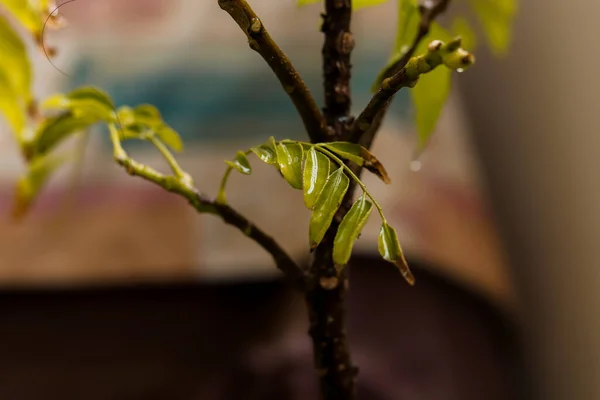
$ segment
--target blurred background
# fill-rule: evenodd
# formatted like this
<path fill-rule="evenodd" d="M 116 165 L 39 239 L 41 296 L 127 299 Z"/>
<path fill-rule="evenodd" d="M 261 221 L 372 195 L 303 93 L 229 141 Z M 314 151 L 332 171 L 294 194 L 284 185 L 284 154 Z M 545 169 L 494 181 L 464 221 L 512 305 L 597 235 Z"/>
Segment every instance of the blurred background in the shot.
<path fill-rule="evenodd" d="M 395 228 L 418 281 L 410 289 L 392 266 L 380 260 L 377 251 L 378 220 L 372 217 L 357 245 L 350 272 L 349 335 L 355 363 L 359 365 L 361 400 L 600 399 L 597 304 L 599 215 L 593 128 L 597 122 L 592 110 L 598 81 L 585 75 L 594 66 L 589 38 L 594 36 L 593 5 L 575 0 L 566 5 L 530 0 L 520 7 L 510 54 L 500 60 L 479 47 L 476 67 L 453 79 L 453 89 L 431 143 L 415 164 L 416 136 L 408 94 L 399 94 L 372 149 L 391 174 L 392 186 L 364 177 Z M 67 144 L 84 149 L 83 163 L 76 160 L 53 178 L 27 219 L 17 224 L 8 218 L 15 180 L 24 168 L 7 127 L 0 124 L 0 204 L 6 216 L 0 220 L 0 399 L 315 399 L 318 395 L 302 298 L 281 279 L 268 254 L 215 217 L 195 214 L 185 201 L 139 179 L 131 178 L 114 164 L 108 136 L 98 130 Z M 32 45 L 37 95 L 43 96 L 87 83 L 106 89 L 118 105 L 154 104 L 184 139 L 185 150 L 177 157 L 204 193 L 215 194 L 227 159 L 239 151 L 269 138 L 303 138 L 302 123 L 272 73 L 257 54 L 249 50 L 243 33 L 215 1 L 173 0 L 78 0 L 60 9 L 70 25 L 46 38 L 59 52 L 53 63 L 70 76 L 64 77 Z M 300 197 L 270 169 L 253 162 L 255 174 L 231 179 L 229 202 L 278 239 L 299 262 L 307 262 L 306 234 L 309 216 Z M 322 97 L 319 5 L 297 8 L 293 1 L 252 0 L 251 4 L 269 31 L 297 67 L 319 101 Z M 357 12 L 352 22 L 357 45 L 353 57 L 354 113 L 359 112 L 369 99 L 371 82 L 387 60 L 394 42 L 397 4 L 392 1 Z M 148 164 L 160 163 L 158 153 L 141 143 L 127 147 L 134 158 Z"/>

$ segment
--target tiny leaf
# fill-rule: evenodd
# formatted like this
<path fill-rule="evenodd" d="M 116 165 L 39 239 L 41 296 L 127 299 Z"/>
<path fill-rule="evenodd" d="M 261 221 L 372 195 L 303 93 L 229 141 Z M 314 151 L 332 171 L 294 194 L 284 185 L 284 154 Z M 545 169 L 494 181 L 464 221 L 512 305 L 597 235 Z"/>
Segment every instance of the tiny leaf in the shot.
<path fill-rule="evenodd" d="M 247 175 L 251 175 L 252 169 L 248 159 L 245 153 L 241 151 L 238 151 L 234 160 L 232 161 L 226 161 L 227 164 L 241 173 Z"/>
<path fill-rule="evenodd" d="M 285 142 L 277 144 L 276 153 L 281 173 L 288 183 L 295 189 L 302 189 L 303 180 L 302 175 L 303 148 L 300 144 L 293 142 Z"/>
<path fill-rule="evenodd" d="M 251 151 L 260 159 L 264 162 L 271 165 L 277 164 L 277 159 L 276 146 L 275 142 L 274 137 L 271 136 L 266 143 L 256 147 L 251 148 Z"/>
<path fill-rule="evenodd" d="M 354 243 L 357 239 L 367 221 L 372 209 L 372 203 L 367 200 L 366 194 L 363 194 L 353 205 L 342 221 L 339 227 L 334 241 L 333 250 L 333 260 L 336 265 L 345 265 L 349 261 Z"/>
<path fill-rule="evenodd" d="M 387 261 L 395 264 L 398 268 L 405 279 L 410 285 L 414 285 L 415 279 L 407 263 L 398 240 L 396 230 L 385 222 L 383 222 L 378 239 L 378 250 L 382 257 Z"/>
<path fill-rule="evenodd" d="M 347 142 L 331 142 L 323 144 L 323 146 L 335 153 L 342 158 L 353 162 L 358 165 L 363 167 L 380 178 L 384 182 L 388 184 L 392 183 L 385 169 L 379 160 L 369 151 L 361 145 Z"/>
<path fill-rule="evenodd" d="M 327 156 L 317 150 L 312 146 L 307 155 L 304 167 L 303 174 L 304 201 L 307 208 L 312 210 L 317 202 L 321 194 L 329 176 L 331 162 Z"/>
<path fill-rule="evenodd" d="M 315 206 L 311 218 L 309 226 L 309 240 L 311 250 L 317 247 L 323 238 L 344 198 L 349 186 L 349 178 L 345 175 L 342 166 L 330 175 L 323 189 L 322 193 Z"/>

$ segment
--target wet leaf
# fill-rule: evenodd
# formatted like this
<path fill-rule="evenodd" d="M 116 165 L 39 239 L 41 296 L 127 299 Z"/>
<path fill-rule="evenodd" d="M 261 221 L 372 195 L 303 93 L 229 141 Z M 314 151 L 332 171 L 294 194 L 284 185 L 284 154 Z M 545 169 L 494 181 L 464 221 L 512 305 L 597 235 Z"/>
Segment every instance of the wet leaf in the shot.
<path fill-rule="evenodd" d="M 313 147 L 307 152 L 303 173 L 303 179 L 304 201 L 307 208 L 312 210 L 317 202 L 329 177 L 331 162 L 327 156 L 319 152 Z"/>
<path fill-rule="evenodd" d="M 311 250 L 317 247 L 323 238 L 344 198 L 349 186 L 349 178 L 346 176 L 342 167 L 340 167 L 330 175 L 324 187 L 321 195 L 314 208 L 309 225 L 309 240 Z"/>
<path fill-rule="evenodd" d="M 415 281 L 414 277 L 407 263 L 398 240 L 397 234 L 395 229 L 385 222 L 383 222 L 378 239 L 378 250 L 382 257 L 387 261 L 395 264 L 398 268 L 405 279 L 410 285 L 414 285 Z"/>
<path fill-rule="evenodd" d="M 324 147 L 333 152 L 342 158 L 353 162 L 358 165 L 363 167 L 377 176 L 384 182 L 387 184 L 392 183 L 385 169 L 378 159 L 369 151 L 365 148 L 357 144 L 346 142 L 332 142 L 323 144 Z"/>
<path fill-rule="evenodd" d="M 23 217 L 30 208 L 32 204 L 38 196 L 41 190 L 51 174 L 67 160 L 67 157 L 54 154 L 50 154 L 36 158 L 29 165 L 26 174 L 17 181 L 15 196 L 12 213 L 14 218 L 19 219 Z"/>
<path fill-rule="evenodd" d="M 277 160 L 276 145 L 274 137 L 271 136 L 266 143 L 256 147 L 251 148 L 251 151 L 260 159 L 264 162 L 271 165 L 277 164 Z"/>
<path fill-rule="evenodd" d="M 302 189 L 303 180 L 302 173 L 303 147 L 299 144 L 294 142 L 280 142 L 276 147 L 276 152 L 280 170 L 283 176 L 290 185 L 296 189 Z"/>
<path fill-rule="evenodd" d="M 334 241 L 333 252 L 333 260 L 336 265 L 345 265 L 349 261 L 354 243 L 357 239 L 367 221 L 372 209 L 372 203 L 367 200 L 366 194 L 363 194 L 353 205 L 342 221 L 339 227 Z"/>
<path fill-rule="evenodd" d="M 252 169 L 248 159 L 245 153 L 241 151 L 238 151 L 234 160 L 232 161 L 226 161 L 227 164 L 241 173 L 247 175 L 251 175 Z"/>
<path fill-rule="evenodd" d="M 483 28 L 489 46 L 496 55 L 502 55 L 506 54 L 512 39 L 512 26 L 517 10 L 517 0 L 470 0 L 469 2 L 472 8 L 479 20 L 480 24 Z"/>

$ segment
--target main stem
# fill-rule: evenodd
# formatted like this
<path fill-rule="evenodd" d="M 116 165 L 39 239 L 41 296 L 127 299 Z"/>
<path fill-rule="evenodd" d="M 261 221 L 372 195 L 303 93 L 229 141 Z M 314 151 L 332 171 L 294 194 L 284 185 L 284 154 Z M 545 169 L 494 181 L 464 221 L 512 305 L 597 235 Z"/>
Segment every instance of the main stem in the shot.
<path fill-rule="evenodd" d="M 333 243 L 340 221 L 351 206 L 355 184 L 346 194 L 343 204 L 322 241 L 315 251 L 306 293 L 306 301 L 309 313 L 310 325 L 309 333 L 313 342 L 314 362 L 319 377 L 322 398 L 326 400 L 356 400 L 355 379 L 358 370 L 352 364 L 346 330 L 346 318 L 345 301 L 348 284 L 347 270 L 337 272 L 332 257 Z M 337 140 L 346 136 L 351 122 L 350 111 L 351 102 L 350 87 L 350 55 L 355 43 L 350 28 L 352 11 L 351 0 L 325 0 L 322 30 L 325 36 L 325 42 L 322 50 L 325 97 L 324 115 L 328 126 L 328 141 Z"/>

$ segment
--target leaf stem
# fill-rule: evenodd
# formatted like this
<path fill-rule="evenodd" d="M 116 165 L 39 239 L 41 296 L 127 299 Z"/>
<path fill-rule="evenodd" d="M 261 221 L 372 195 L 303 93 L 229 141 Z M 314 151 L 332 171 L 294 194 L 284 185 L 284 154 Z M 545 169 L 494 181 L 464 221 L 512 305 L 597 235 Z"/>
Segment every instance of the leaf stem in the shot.
<path fill-rule="evenodd" d="M 383 222 L 387 222 L 385 216 L 384 216 L 382 207 L 378 203 L 368 190 L 364 184 L 352 170 L 351 168 L 347 166 L 343 160 L 338 157 L 321 144 L 315 144 L 314 146 L 320 151 L 338 163 L 347 173 L 359 186 L 367 196 L 371 199 L 379 214 Z"/>

